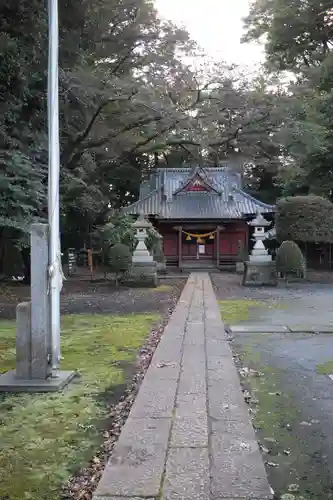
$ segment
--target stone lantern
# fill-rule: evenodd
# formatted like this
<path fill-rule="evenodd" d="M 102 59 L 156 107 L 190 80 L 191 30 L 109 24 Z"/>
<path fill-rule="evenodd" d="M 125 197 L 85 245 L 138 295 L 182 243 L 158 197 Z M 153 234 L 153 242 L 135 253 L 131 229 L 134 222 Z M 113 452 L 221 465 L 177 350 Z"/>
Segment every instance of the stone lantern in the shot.
<path fill-rule="evenodd" d="M 265 232 L 265 228 L 272 224 L 266 220 L 261 214 L 257 214 L 256 218 L 249 222 L 248 225 L 254 228 L 253 239 L 255 242 L 253 249 L 249 257 L 250 262 L 270 262 L 272 259 L 268 253 L 263 243 L 266 238 Z"/>
<path fill-rule="evenodd" d="M 271 285 L 276 286 L 277 282 L 276 275 L 276 267 L 262 241 L 266 239 L 265 228 L 271 225 L 259 212 L 254 219 L 248 223 L 250 227 L 253 227 L 253 239 L 255 242 L 254 246 L 249 256 L 249 261 L 245 262 L 245 269 L 243 279 L 243 285 L 251 286 L 260 285 Z"/>
<path fill-rule="evenodd" d="M 133 258 L 132 260 L 133 264 L 136 263 L 153 263 L 153 257 L 149 252 L 146 245 L 145 241 L 147 237 L 147 230 L 153 226 L 149 221 L 145 220 L 143 216 L 140 216 L 137 220 L 132 226 L 136 232 L 135 237 L 138 242 L 133 254 Z"/>
<path fill-rule="evenodd" d="M 136 232 L 135 237 L 138 243 L 133 253 L 132 261 L 131 274 L 132 280 L 143 285 L 157 286 L 157 272 L 156 263 L 147 248 L 145 241 L 148 235 L 147 230 L 152 227 L 152 224 L 144 218 L 144 215 L 140 215 L 136 222 L 134 222 L 132 226 Z"/>

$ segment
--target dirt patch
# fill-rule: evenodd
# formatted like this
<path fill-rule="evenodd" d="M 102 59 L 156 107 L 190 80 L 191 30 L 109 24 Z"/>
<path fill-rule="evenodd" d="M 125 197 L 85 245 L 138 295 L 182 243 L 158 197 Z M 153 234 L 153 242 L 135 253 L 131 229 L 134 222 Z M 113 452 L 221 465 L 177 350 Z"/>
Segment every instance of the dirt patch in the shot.
<path fill-rule="evenodd" d="M 183 279 L 164 279 L 162 284 L 156 288 L 143 288 L 115 287 L 112 283 L 107 281 L 101 282 L 92 282 L 85 280 L 78 280 L 70 279 L 65 281 L 61 295 L 61 314 L 69 314 L 92 313 L 97 314 L 101 313 L 106 314 L 122 314 L 152 312 L 157 312 L 165 314 L 172 305 L 174 301 L 174 296 L 178 297 L 187 279 Z M 16 314 L 16 307 L 18 303 L 30 300 L 30 287 L 22 284 L 2 284 L 0 291 L 0 319 L 14 319 Z"/>

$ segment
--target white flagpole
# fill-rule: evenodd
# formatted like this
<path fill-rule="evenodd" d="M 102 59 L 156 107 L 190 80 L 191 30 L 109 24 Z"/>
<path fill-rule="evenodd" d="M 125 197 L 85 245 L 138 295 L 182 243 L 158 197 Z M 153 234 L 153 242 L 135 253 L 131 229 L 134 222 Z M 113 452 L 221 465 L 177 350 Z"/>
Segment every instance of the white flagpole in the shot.
<path fill-rule="evenodd" d="M 49 34 L 48 80 L 48 140 L 49 156 L 48 179 L 48 210 L 49 232 L 49 268 L 51 324 L 52 360 L 52 370 L 58 370 L 60 361 L 60 306 L 61 274 L 60 231 L 59 186 L 60 164 L 59 129 L 59 113 L 58 54 L 59 46 L 58 23 L 58 0 L 48 0 Z"/>

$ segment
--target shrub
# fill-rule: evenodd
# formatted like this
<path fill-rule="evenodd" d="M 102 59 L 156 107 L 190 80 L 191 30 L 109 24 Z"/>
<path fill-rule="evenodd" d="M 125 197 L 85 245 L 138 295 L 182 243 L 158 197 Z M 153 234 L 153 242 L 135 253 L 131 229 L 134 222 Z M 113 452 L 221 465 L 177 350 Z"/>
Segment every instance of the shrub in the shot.
<path fill-rule="evenodd" d="M 295 276 L 301 278 L 305 277 L 306 268 L 306 264 L 305 259 L 299 247 L 295 242 L 287 240 L 283 242 L 277 251 L 276 256 L 276 271 L 285 277 L 291 276 Z"/>
<path fill-rule="evenodd" d="M 108 266 L 111 272 L 115 273 L 116 277 L 116 284 L 120 283 L 119 282 L 119 278 L 123 278 L 129 270 L 132 262 L 132 256 L 131 251 L 129 247 L 121 243 L 118 243 L 108 249 Z"/>
<path fill-rule="evenodd" d="M 276 233 L 278 241 L 291 240 L 301 242 L 325 242 L 333 242 L 333 204 L 328 200 L 319 196 L 310 195 L 306 196 L 297 196 L 280 199 L 277 204 L 276 225 Z"/>

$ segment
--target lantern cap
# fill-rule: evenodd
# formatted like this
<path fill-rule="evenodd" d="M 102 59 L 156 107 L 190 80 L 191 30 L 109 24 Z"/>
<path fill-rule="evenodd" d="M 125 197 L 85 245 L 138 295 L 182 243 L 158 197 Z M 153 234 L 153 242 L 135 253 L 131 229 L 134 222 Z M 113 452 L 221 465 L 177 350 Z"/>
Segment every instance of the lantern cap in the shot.
<path fill-rule="evenodd" d="M 261 213 L 258 212 L 256 216 L 253 220 L 249 221 L 248 224 L 249 225 L 253 227 L 266 227 L 272 224 L 269 222 L 263 217 Z"/>
<path fill-rule="evenodd" d="M 150 222 L 145 219 L 144 214 L 140 214 L 139 218 L 132 224 L 132 227 L 136 229 L 145 228 L 149 228 L 153 225 Z"/>

